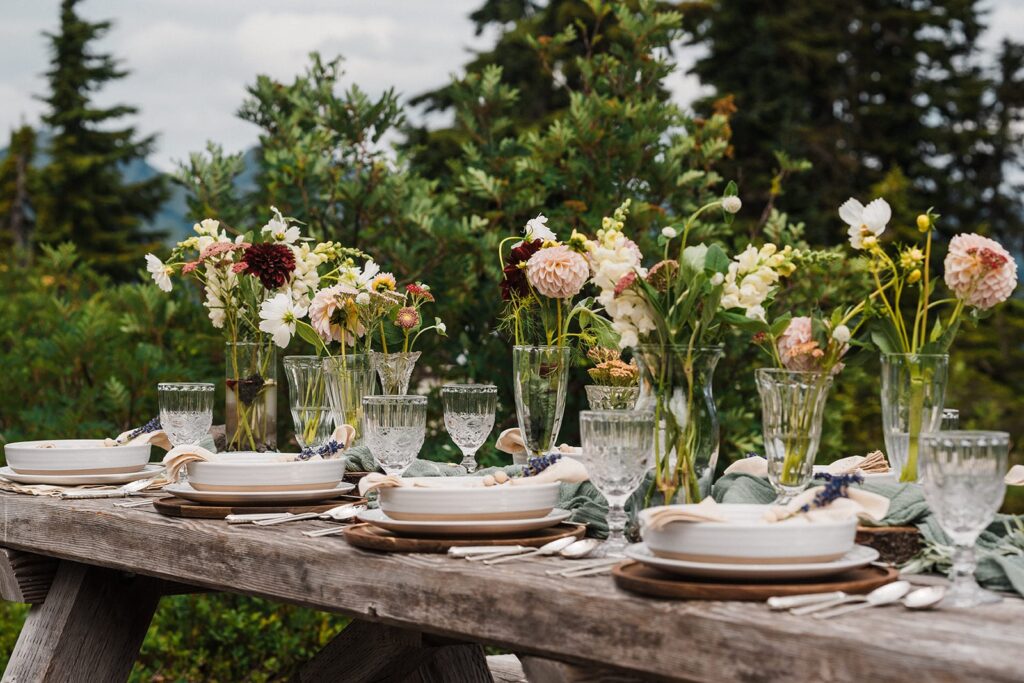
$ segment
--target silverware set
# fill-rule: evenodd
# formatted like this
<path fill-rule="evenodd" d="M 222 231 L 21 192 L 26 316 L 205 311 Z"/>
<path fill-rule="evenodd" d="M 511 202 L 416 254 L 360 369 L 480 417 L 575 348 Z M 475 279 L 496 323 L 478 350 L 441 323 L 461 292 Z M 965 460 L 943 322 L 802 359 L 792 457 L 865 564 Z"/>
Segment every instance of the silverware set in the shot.
<path fill-rule="evenodd" d="M 828 619 L 856 611 L 898 603 L 909 609 L 916 610 L 928 609 L 940 603 L 946 595 L 946 589 L 942 586 L 928 586 L 913 590 L 910 581 L 900 580 L 881 586 L 864 595 L 849 595 L 841 591 L 834 592 L 769 598 L 767 604 L 771 610 L 788 610 L 792 614 L 798 616 L 810 615 L 817 619 Z"/>
<path fill-rule="evenodd" d="M 228 524 L 249 524 L 259 527 L 265 527 L 306 520 L 323 520 L 349 523 L 367 509 L 366 505 L 347 503 L 330 509 L 324 512 L 294 513 L 266 513 L 232 514 L 225 518 Z M 304 536 L 315 537 L 327 536 L 343 533 L 345 526 L 325 528 L 302 531 Z"/>
<path fill-rule="evenodd" d="M 448 552 L 449 557 L 461 558 L 471 562 L 479 562 L 484 565 L 496 565 L 530 558 L 553 557 L 573 560 L 586 558 L 602 544 L 595 539 L 585 539 L 561 538 L 536 548 L 518 545 L 512 546 L 485 546 L 451 547 Z M 575 563 L 570 567 L 562 567 L 544 572 L 545 574 L 569 578 L 599 574 L 608 571 L 623 558 L 610 556 L 584 563 Z"/>

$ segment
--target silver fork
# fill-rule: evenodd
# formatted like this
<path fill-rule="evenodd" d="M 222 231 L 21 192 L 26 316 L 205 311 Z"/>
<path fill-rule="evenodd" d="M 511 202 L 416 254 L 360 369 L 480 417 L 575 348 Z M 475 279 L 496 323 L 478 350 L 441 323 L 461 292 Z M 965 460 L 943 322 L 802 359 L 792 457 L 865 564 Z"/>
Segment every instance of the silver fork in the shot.
<path fill-rule="evenodd" d="M 114 490 L 86 490 L 67 491 L 61 494 L 61 499 L 92 499 L 128 497 L 141 492 L 156 480 L 159 476 L 155 476 L 150 478 L 130 482 Z"/>

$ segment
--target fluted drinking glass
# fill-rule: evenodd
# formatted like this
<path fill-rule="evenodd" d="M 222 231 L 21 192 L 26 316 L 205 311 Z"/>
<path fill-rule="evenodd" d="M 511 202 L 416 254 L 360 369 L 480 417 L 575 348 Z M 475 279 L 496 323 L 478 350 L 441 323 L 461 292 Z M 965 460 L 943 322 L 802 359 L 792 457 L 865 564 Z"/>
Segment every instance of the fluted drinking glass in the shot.
<path fill-rule="evenodd" d="M 458 446 L 463 455 L 461 463 L 470 473 L 477 469 L 475 454 L 487 439 L 493 429 L 497 404 L 497 386 L 488 384 L 448 384 L 441 388 L 441 395 L 444 407 L 445 426 L 454 443 Z"/>
<path fill-rule="evenodd" d="M 160 419 L 161 426 L 173 446 L 199 443 L 208 433 L 212 425 L 212 413 L 214 397 L 214 383 L 159 383 L 158 388 L 158 395 Z"/>
<path fill-rule="evenodd" d="M 942 528 L 955 545 L 950 578 L 952 583 L 948 594 L 942 605 L 948 607 L 968 607 L 1000 601 L 1000 596 L 980 588 L 974 577 L 976 567 L 975 546 L 978 536 L 992 521 L 1004 498 L 1009 445 L 1009 433 L 987 431 L 938 431 L 920 434 L 922 485 L 927 503 Z"/>
<path fill-rule="evenodd" d="M 387 474 L 400 475 L 416 458 L 424 442 L 427 405 L 427 397 L 414 395 L 373 395 L 363 397 L 364 442 Z"/>
<path fill-rule="evenodd" d="M 641 483 L 648 468 L 648 457 L 653 446 L 654 432 L 654 413 L 649 411 L 612 410 L 608 411 L 581 411 L 580 416 L 580 427 L 582 446 L 582 458 L 587 468 L 590 480 L 608 501 L 609 509 L 608 515 L 609 537 L 602 547 L 603 555 L 619 555 L 626 546 L 624 531 L 627 519 L 624 507 L 629 498 Z"/>

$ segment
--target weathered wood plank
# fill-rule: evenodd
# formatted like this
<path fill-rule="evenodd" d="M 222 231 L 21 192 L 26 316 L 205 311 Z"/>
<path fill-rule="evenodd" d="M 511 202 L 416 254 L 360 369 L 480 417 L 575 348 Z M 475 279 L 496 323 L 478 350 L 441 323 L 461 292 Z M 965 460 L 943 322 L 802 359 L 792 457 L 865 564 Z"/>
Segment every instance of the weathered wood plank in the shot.
<path fill-rule="evenodd" d="M 522 665 L 517 657 L 513 655 L 489 655 L 486 659 L 491 675 L 495 683 L 528 683 Z"/>
<path fill-rule="evenodd" d="M 54 558 L 0 547 L 0 598 L 8 601 L 35 604 L 42 603 L 50 588 L 58 562 Z"/>
<path fill-rule="evenodd" d="M 49 594 L 43 604 L 32 606 L 2 679 L 11 683 L 76 681 L 119 681 L 127 679 L 159 599 L 162 584 L 160 580 L 142 576 L 129 576 L 117 571 L 64 561 L 60 563 Z"/>
<path fill-rule="evenodd" d="M 522 658 L 521 662 L 522 670 L 530 683 L 644 683 L 644 679 L 634 674 L 613 671 L 609 669 L 584 665 L 575 665 L 537 657 L 527 657 Z"/>
<path fill-rule="evenodd" d="M 380 554 L 355 549 L 336 538 L 311 539 L 300 534 L 307 524 L 257 528 L 206 521 L 165 518 L 148 511 L 114 508 L 109 501 L 64 501 L 0 494 L 1 545 L 229 591 L 244 593 L 345 613 L 361 619 L 480 642 L 563 661 L 589 663 L 675 680 L 757 681 L 1021 680 L 1017 653 L 1024 650 L 1024 602 L 1010 599 L 998 605 L 957 612 L 910 612 L 898 607 L 869 610 L 827 622 L 771 613 L 762 604 L 651 600 L 621 592 L 607 576 L 567 580 L 544 575 L 552 560 L 485 567 L 441 556 Z"/>

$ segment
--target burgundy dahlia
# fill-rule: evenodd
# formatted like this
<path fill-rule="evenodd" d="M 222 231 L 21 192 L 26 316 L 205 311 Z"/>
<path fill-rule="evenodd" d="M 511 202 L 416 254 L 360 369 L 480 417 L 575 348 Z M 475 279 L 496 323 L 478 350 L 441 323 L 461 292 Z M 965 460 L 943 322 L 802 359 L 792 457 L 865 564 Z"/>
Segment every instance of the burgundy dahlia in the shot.
<path fill-rule="evenodd" d="M 503 300 L 511 300 L 514 296 L 523 297 L 529 295 L 529 287 L 524 269 L 519 266 L 526 263 L 543 245 L 543 240 L 538 239 L 530 242 L 524 242 L 510 251 L 507 263 L 503 269 L 504 277 L 500 284 L 501 288 L 501 295 Z"/>
<path fill-rule="evenodd" d="M 249 246 L 245 251 L 241 261 L 246 265 L 245 271 L 258 278 L 265 288 L 273 290 L 283 286 L 288 280 L 289 275 L 296 267 L 294 254 L 288 246 L 282 244 L 268 243 L 259 243 Z"/>

